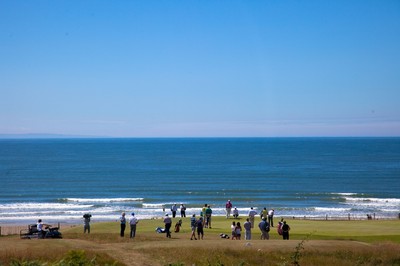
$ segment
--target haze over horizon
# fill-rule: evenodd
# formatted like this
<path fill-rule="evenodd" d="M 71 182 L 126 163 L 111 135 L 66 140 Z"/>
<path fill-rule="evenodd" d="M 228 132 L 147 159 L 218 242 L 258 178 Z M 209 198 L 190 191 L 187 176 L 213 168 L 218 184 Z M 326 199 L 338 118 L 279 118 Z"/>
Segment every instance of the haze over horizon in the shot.
<path fill-rule="evenodd" d="M 199 1 L 48 1 L 17 1 L 5 0 L 0 2 L 0 135 L 16 135 L 39 134 L 79 136 L 132 137 L 283 137 L 400 136 L 400 1 L 394 1 Z"/>

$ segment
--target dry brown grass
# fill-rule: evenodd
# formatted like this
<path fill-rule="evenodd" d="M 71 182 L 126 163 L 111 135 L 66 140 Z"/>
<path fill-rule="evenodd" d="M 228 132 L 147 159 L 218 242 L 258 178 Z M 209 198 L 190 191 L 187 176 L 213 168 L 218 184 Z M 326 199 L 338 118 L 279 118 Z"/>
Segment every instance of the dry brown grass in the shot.
<path fill-rule="evenodd" d="M 273 265 L 338 265 L 400 265 L 400 245 L 398 241 L 400 228 L 399 223 L 375 222 L 369 224 L 362 222 L 356 224 L 340 223 L 291 222 L 293 240 L 285 241 L 281 240 L 275 232 L 271 232 L 271 240 L 267 241 L 256 240 L 259 233 L 255 230 L 252 241 L 221 239 L 218 234 L 228 229 L 229 222 L 225 220 L 216 221 L 214 229 L 205 229 L 205 240 L 191 241 L 189 229 L 184 226 L 181 232 L 172 235 L 172 239 L 167 239 L 164 234 L 155 234 L 154 229 L 160 221 L 141 221 L 137 236 L 134 240 L 118 237 L 118 224 L 112 223 L 93 224 L 91 235 L 83 235 L 81 226 L 63 230 L 64 239 L 22 240 L 16 236 L 0 237 L 0 262 L 6 265 L 14 258 L 21 260 L 38 260 L 55 261 L 61 258 L 67 250 L 85 250 L 88 254 L 104 256 L 125 265 Z M 302 241 L 306 233 L 325 226 L 330 228 L 334 226 L 339 227 L 330 233 L 327 229 L 323 231 L 325 235 L 320 234 L 309 240 Z M 390 229 L 390 234 L 376 232 L 376 229 L 386 225 L 396 226 Z M 372 234 L 380 240 L 372 241 L 367 236 Z"/>

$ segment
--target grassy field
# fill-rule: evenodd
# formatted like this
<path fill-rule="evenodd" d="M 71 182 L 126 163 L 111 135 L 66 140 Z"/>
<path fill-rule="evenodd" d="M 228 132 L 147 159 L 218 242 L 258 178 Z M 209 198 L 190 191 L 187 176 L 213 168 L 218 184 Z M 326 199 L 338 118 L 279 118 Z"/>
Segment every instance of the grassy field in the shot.
<path fill-rule="evenodd" d="M 119 226 L 118 222 L 92 223 L 90 235 L 83 233 L 83 226 L 79 225 L 69 228 L 62 228 L 64 239 L 22 240 L 17 236 L 0 237 L 0 265 L 41 265 L 45 262 L 51 265 L 196 265 L 400 265 L 400 220 L 331 221 L 286 220 L 291 228 L 290 241 L 284 241 L 277 233 L 275 228 L 271 228 L 270 240 L 259 240 L 259 230 L 254 227 L 252 241 L 240 240 L 221 239 L 219 234 L 224 233 L 230 235 L 230 225 L 233 219 L 228 220 L 223 217 L 214 217 L 212 229 L 205 229 L 204 240 L 190 240 L 189 218 L 183 219 L 183 226 L 179 233 L 172 233 L 172 239 L 165 238 L 165 234 L 157 234 L 154 228 L 163 226 L 162 220 L 157 219 L 139 221 L 136 239 L 130 240 L 128 227 L 124 238 L 119 237 Z"/>

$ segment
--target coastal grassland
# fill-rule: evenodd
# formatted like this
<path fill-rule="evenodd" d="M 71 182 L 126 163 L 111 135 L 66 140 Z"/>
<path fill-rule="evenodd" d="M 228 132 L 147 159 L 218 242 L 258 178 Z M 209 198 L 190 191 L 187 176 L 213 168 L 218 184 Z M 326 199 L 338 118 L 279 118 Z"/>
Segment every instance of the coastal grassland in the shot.
<path fill-rule="evenodd" d="M 259 240 L 259 231 L 256 226 L 253 231 L 253 237 L 252 241 L 223 239 L 219 237 L 220 232 L 230 235 L 230 224 L 235 220 L 222 217 L 213 217 L 212 229 L 206 228 L 204 240 L 190 240 L 189 218 L 183 218 L 183 226 L 179 233 L 172 233 L 172 239 L 165 238 L 165 234 L 155 234 L 155 228 L 164 226 L 161 219 L 143 220 L 138 224 L 137 235 L 136 239 L 129 239 L 129 228 L 127 228 L 124 239 L 119 236 L 119 222 L 111 222 L 91 223 L 91 235 L 83 234 L 83 226 L 79 225 L 68 228 L 62 228 L 64 239 L 28 240 L 21 240 L 16 236 L 0 237 L 0 262 L 7 266 L 12 260 L 23 261 L 47 261 L 55 263 L 66 256 L 68 251 L 72 250 L 85 251 L 89 260 L 96 256 L 99 265 L 111 264 L 117 262 L 122 265 L 300 265 L 400 265 L 400 220 L 331 221 L 286 220 L 291 227 L 290 241 L 284 241 L 277 233 L 275 228 L 271 228 L 269 241 Z M 243 224 L 244 219 L 237 220 Z M 175 218 L 174 223 L 179 219 Z"/>

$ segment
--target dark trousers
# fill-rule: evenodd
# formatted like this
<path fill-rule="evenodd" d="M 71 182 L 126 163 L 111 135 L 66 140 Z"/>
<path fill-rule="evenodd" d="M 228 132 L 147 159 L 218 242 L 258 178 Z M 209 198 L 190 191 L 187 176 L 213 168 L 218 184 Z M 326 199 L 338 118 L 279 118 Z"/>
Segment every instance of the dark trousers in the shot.
<path fill-rule="evenodd" d="M 124 237 L 125 227 L 126 229 L 126 224 L 121 224 L 121 228 L 120 235 L 122 237 Z"/>
<path fill-rule="evenodd" d="M 89 234 L 90 232 L 90 224 L 85 224 L 84 227 L 84 233 L 88 232 Z"/>
<path fill-rule="evenodd" d="M 287 231 L 285 232 L 284 230 L 282 234 L 283 235 L 283 239 L 285 240 L 289 240 L 289 232 Z"/>
<path fill-rule="evenodd" d="M 47 233 L 47 231 L 41 230 L 43 231 L 38 231 L 38 238 L 40 239 L 44 239 Z"/>
<path fill-rule="evenodd" d="M 273 226 L 274 228 L 273 221 L 273 216 L 268 216 L 268 222 L 272 228 Z"/>
<path fill-rule="evenodd" d="M 171 231 L 170 233 L 171 224 L 169 223 L 167 224 L 165 224 L 165 228 L 166 236 L 167 237 L 171 238 Z"/>
<path fill-rule="evenodd" d="M 130 225 L 130 230 L 131 228 L 130 234 L 130 238 L 134 238 L 136 234 L 136 224 L 134 225 Z"/>

